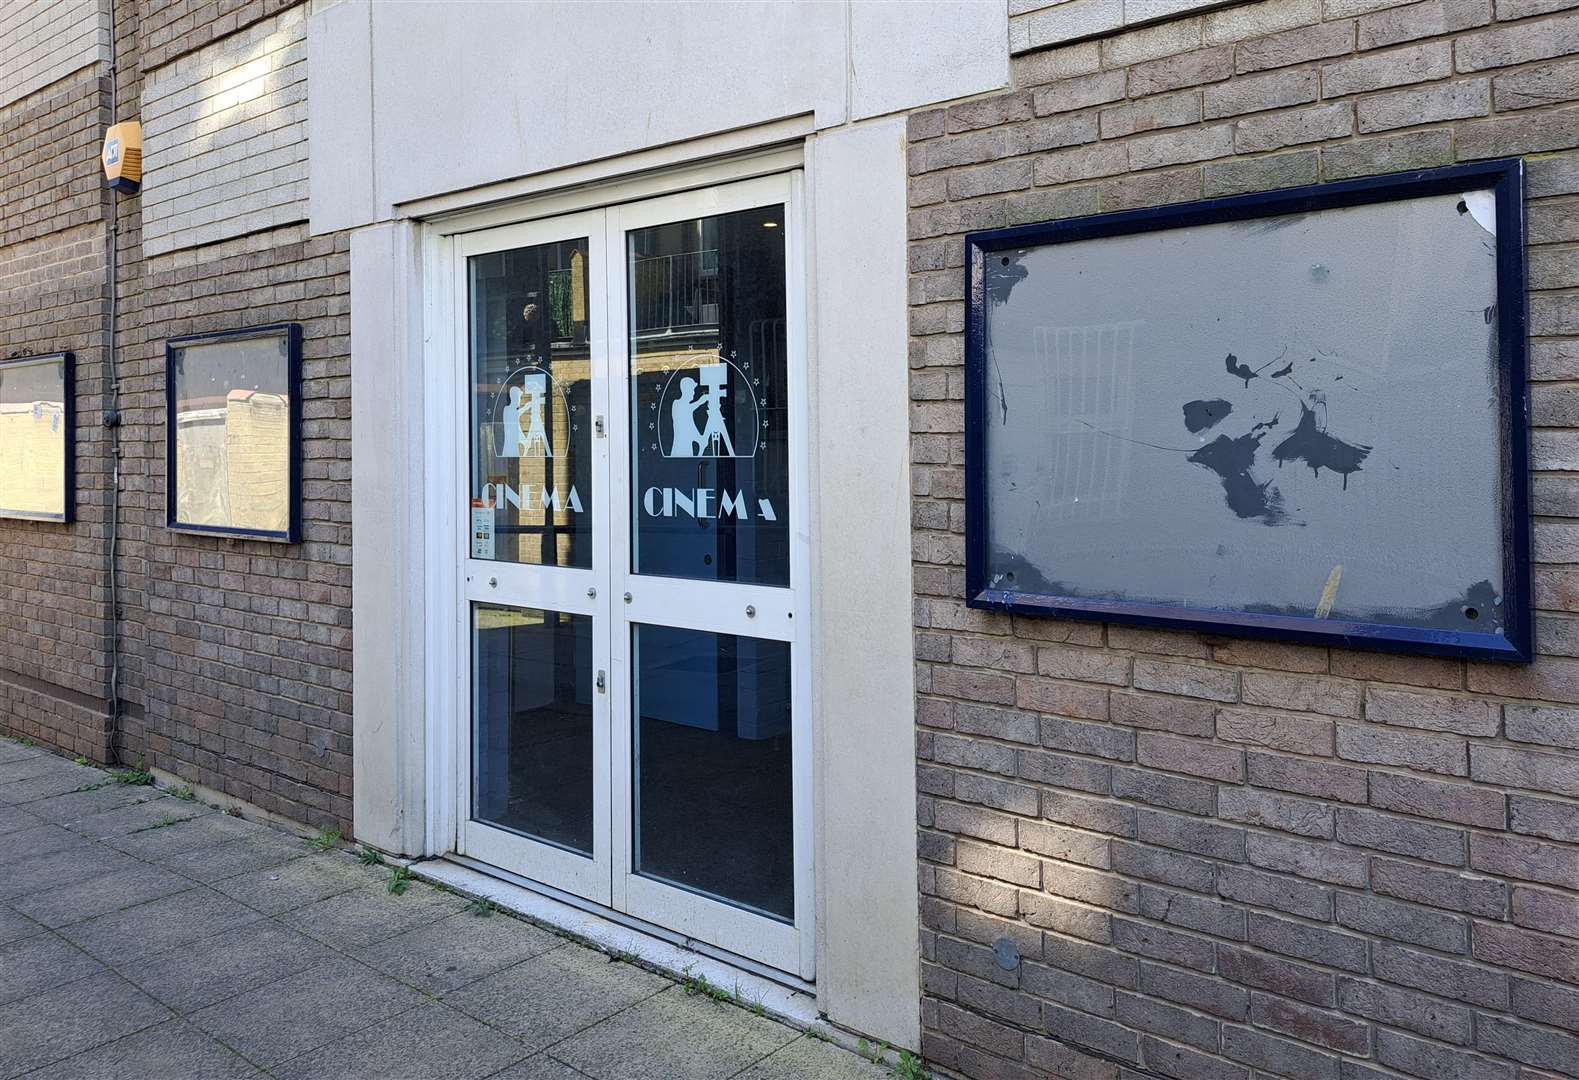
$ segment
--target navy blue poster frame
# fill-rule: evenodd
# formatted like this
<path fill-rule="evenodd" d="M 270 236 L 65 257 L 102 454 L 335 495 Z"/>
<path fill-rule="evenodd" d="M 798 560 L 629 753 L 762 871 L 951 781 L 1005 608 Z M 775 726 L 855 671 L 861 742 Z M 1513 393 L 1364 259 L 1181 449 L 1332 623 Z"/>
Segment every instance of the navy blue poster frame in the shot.
<path fill-rule="evenodd" d="M 1162 627 L 1233 636 L 1424 654 L 1528 662 L 1533 656 L 1526 265 L 1523 162 L 1513 158 L 1088 216 L 973 233 L 965 237 L 965 296 L 966 602 L 972 608 L 1044 616 Z M 988 587 L 989 508 L 986 489 L 985 429 L 988 388 L 986 384 L 984 263 L 994 252 L 1185 227 L 1309 212 L 1489 188 L 1495 191 L 1498 372 L 1501 424 L 1500 499 L 1504 633 L 1461 631 L 1190 606 L 1073 597 Z"/>
<path fill-rule="evenodd" d="M 0 510 L 0 520 L 32 521 L 60 524 L 72 524 L 75 518 L 76 447 L 75 356 L 70 350 L 25 356 L 18 356 L 0 360 L 0 367 L 55 361 L 61 365 L 63 394 L 62 417 L 64 448 L 64 486 L 61 514 L 34 513 L 12 510 Z"/>
<path fill-rule="evenodd" d="M 299 543 L 301 530 L 301 431 L 302 423 L 301 378 L 302 326 L 297 323 L 278 323 L 246 328 L 183 336 L 166 340 L 165 356 L 166 488 L 166 524 L 169 529 L 179 532 L 285 543 Z M 177 514 L 176 394 L 174 364 L 175 350 L 188 346 L 259 337 L 284 337 L 287 343 L 287 386 L 289 394 L 289 422 L 288 485 L 289 515 L 287 530 L 259 530 L 179 522 Z"/>

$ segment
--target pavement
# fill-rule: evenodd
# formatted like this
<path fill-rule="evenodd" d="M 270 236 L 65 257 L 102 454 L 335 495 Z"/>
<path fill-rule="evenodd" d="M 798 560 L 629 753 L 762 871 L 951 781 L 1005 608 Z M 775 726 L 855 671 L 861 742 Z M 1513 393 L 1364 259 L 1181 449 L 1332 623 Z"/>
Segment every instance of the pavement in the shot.
<path fill-rule="evenodd" d="M 242 1078 L 412 1080 L 892 1080 L 894 1071 L 730 1001 L 716 988 L 683 983 L 413 878 L 392 892 L 396 867 L 361 863 L 357 850 L 328 836 L 312 839 L 217 810 L 180 789 L 166 791 L 37 748 L 0 738 L 0 1080 L 238 1080 Z"/>

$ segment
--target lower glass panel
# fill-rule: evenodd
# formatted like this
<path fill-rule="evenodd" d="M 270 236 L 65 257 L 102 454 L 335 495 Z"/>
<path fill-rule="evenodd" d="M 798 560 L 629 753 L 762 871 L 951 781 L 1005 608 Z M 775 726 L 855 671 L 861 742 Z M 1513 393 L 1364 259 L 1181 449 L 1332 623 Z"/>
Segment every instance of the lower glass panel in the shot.
<path fill-rule="evenodd" d="M 633 754 L 634 872 L 788 921 L 794 920 L 793 825 L 791 731 L 791 660 L 789 643 L 639 624 L 633 628 L 635 745 Z"/>
<path fill-rule="evenodd" d="M 593 851 L 593 618 L 537 609 L 473 604 L 474 711 L 473 746 L 473 819 L 516 832 L 592 857 Z"/>

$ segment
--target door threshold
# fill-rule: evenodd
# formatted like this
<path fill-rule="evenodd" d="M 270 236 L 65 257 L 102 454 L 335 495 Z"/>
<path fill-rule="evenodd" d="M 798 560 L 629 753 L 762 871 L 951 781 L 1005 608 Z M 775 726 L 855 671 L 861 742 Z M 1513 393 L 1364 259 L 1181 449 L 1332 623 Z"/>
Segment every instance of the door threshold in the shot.
<path fill-rule="evenodd" d="M 833 1037 L 837 1030 L 820 1016 L 813 983 L 621 914 L 492 865 L 453 853 L 412 863 L 413 874 L 449 888 L 486 899 L 507 910 L 539 922 L 610 953 L 627 954 L 678 979 L 704 979 L 714 986 L 730 990 L 749 1008 L 760 1004 L 765 1012 L 797 1028 Z"/>

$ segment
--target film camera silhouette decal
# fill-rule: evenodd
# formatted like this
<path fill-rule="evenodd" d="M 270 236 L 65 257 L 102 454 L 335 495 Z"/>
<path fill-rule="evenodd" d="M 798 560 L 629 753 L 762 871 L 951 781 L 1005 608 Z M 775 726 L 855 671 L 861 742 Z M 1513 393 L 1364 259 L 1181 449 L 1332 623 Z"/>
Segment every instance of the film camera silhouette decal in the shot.
<path fill-rule="evenodd" d="M 551 409 L 552 395 L 557 395 L 561 403 L 560 415 L 575 423 L 573 416 L 574 410 L 551 375 L 541 368 L 530 366 L 520 368 L 510 374 L 495 397 L 494 412 L 498 434 L 494 456 L 502 458 L 554 457 L 554 451 L 545 426 L 545 412 Z"/>
<path fill-rule="evenodd" d="M 696 366 L 672 371 L 659 397 L 660 453 L 671 459 L 753 458 L 757 454 L 762 435 L 758 404 L 748 376 L 732 361 L 721 356 L 707 355 L 696 358 Z"/>

